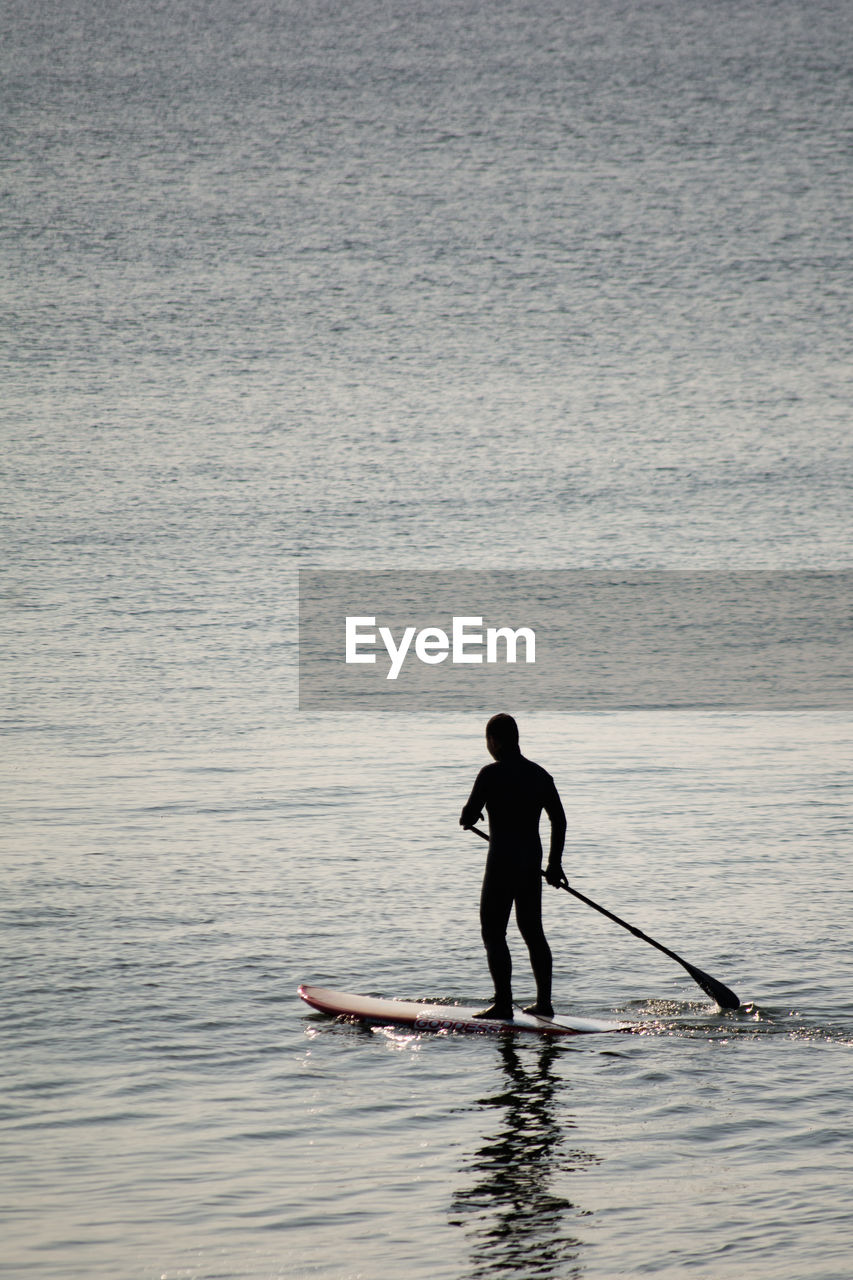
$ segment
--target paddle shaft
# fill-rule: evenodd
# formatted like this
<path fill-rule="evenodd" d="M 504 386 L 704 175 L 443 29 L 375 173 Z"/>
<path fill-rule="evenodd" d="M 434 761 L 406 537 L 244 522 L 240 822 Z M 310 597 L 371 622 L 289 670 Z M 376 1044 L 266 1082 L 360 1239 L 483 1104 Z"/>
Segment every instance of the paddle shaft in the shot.
<path fill-rule="evenodd" d="M 722 1008 L 735 1009 L 740 1006 L 740 1001 L 736 994 L 727 986 L 685 960 L 673 951 L 577 890 L 572 888 L 564 876 L 560 885 L 565 891 L 627 930 L 636 937 L 654 947 L 681 965 L 704 991 Z M 484 840 L 489 841 L 489 835 L 475 826 L 468 828 Z"/>

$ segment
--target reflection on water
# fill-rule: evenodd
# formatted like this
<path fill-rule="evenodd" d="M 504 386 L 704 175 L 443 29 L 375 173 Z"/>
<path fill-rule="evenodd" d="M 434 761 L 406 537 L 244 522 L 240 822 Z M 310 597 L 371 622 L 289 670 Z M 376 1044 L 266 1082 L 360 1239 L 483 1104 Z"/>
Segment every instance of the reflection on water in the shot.
<path fill-rule="evenodd" d="M 593 1154 L 565 1147 L 563 1127 L 569 1122 L 561 1106 L 561 1122 L 556 1121 L 557 1092 L 563 1093 L 567 1085 L 553 1074 L 554 1062 L 561 1050 L 553 1041 L 544 1042 L 533 1069 L 526 1069 L 513 1040 L 507 1036 L 500 1044 L 504 1077 L 500 1090 L 477 1105 L 496 1110 L 496 1129 L 467 1160 L 462 1169 L 467 1184 L 453 1196 L 450 1222 L 463 1228 L 472 1243 L 471 1280 L 520 1273 L 526 1276 L 567 1278 L 580 1275 L 582 1242 L 567 1230 L 568 1223 L 585 1212 L 550 1188 L 554 1174 L 578 1171 L 598 1161 Z"/>

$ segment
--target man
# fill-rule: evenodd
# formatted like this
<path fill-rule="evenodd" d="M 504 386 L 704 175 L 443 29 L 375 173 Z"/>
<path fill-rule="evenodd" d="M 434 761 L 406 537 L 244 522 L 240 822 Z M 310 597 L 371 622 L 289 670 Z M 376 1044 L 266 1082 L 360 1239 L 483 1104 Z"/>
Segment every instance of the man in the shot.
<path fill-rule="evenodd" d="M 550 850 L 546 873 L 547 882 L 556 887 L 563 881 L 562 858 L 566 828 L 565 813 L 551 775 L 520 753 L 518 727 L 512 716 L 502 713 L 491 718 L 486 727 L 486 745 L 495 762 L 481 769 L 459 821 L 466 830 L 481 818 L 484 807 L 488 813 L 490 837 L 480 905 L 481 930 L 495 991 L 494 1003 L 477 1017 L 512 1019 L 511 958 L 505 935 L 513 903 L 518 927 L 528 948 L 536 982 L 537 1000 L 524 1011 L 546 1019 L 554 1016 L 551 1000 L 552 958 L 541 920 L 541 873 L 542 851 L 538 827 L 543 808 L 551 821 Z"/>

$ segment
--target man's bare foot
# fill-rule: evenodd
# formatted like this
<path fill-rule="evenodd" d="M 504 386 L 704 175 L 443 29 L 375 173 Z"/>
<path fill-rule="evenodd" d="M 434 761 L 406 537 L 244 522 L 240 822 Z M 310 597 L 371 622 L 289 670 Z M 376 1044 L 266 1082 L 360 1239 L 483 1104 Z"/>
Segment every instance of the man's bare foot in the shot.
<path fill-rule="evenodd" d="M 487 1008 L 472 1015 L 477 1019 L 509 1020 L 513 1020 L 513 1009 L 511 1005 L 506 1005 L 497 1002 Z"/>
<path fill-rule="evenodd" d="M 554 1016 L 554 1012 L 553 1005 L 538 1002 L 524 1008 L 524 1012 L 530 1015 L 541 1018 L 551 1020 Z"/>

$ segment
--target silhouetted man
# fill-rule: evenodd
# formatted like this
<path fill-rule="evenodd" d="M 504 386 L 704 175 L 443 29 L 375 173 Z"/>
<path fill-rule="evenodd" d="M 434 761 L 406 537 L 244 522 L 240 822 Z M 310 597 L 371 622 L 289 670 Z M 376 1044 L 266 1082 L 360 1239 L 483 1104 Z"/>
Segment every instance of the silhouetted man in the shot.
<path fill-rule="evenodd" d="M 550 852 L 546 872 L 547 883 L 558 887 L 563 877 L 561 862 L 566 830 L 565 814 L 552 777 L 542 768 L 520 753 L 518 727 L 512 716 L 501 713 L 491 718 L 486 727 L 486 746 L 496 762 L 481 769 L 459 821 L 462 826 L 470 829 L 486 809 L 489 819 L 489 845 L 480 903 L 481 930 L 495 991 L 494 1004 L 477 1016 L 512 1019 L 511 957 L 505 936 L 513 903 L 518 927 L 528 948 L 537 988 L 537 1000 L 524 1011 L 545 1018 L 554 1017 L 551 1000 L 552 958 L 541 920 L 541 877 L 542 847 L 539 835 L 539 818 L 544 808 L 551 822 Z"/>

